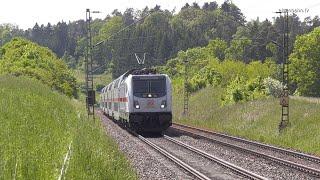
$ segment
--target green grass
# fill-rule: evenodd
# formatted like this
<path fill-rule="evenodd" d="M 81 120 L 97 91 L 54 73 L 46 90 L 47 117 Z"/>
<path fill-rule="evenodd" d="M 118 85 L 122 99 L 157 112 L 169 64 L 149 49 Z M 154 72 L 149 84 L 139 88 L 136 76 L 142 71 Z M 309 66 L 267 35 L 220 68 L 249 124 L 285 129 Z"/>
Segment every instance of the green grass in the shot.
<path fill-rule="evenodd" d="M 1 129 L 0 134 L 0 179 L 57 179 L 70 143 L 72 141 L 71 150 L 71 156 L 66 175 L 66 179 L 138 179 L 135 173 L 123 154 L 119 151 L 117 145 L 111 138 L 106 135 L 101 123 L 97 120 L 87 119 L 83 109 L 82 103 L 52 91 L 49 87 L 45 86 L 38 81 L 20 77 L 0 76 L 0 125 Z"/>
<path fill-rule="evenodd" d="M 177 122 L 200 127 L 205 128 L 238 136 L 244 137 L 262 142 L 299 150 L 302 151 L 315 154 L 320 156 L 320 150 L 319 146 L 320 138 L 320 104 L 307 101 L 300 99 L 290 99 L 290 121 L 291 125 L 281 134 L 278 133 L 278 127 L 281 116 L 281 107 L 279 104 L 279 100 L 275 98 L 267 98 L 249 102 L 238 103 L 236 104 L 222 107 L 220 101 L 223 91 L 221 88 L 208 87 L 191 95 L 189 103 L 189 113 L 187 117 L 182 115 L 183 107 L 183 95 L 181 92 L 175 91 L 173 98 L 174 121 Z"/>
<path fill-rule="evenodd" d="M 99 85 L 103 85 L 105 86 L 109 84 L 112 80 L 112 74 L 110 73 L 108 74 L 98 74 L 93 76 L 94 88 L 98 87 L 96 86 Z M 85 89 L 85 74 L 83 71 L 79 70 L 73 70 L 73 74 L 77 81 L 78 86 L 82 87 L 82 88 L 81 92 L 82 90 L 84 93 Z M 83 93 L 79 93 L 79 99 L 83 102 L 85 102 L 85 94 Z M 99 93 L 97 91 L 96 93 L 96 102 L 99 103 L 100 99 Z"/>
<path fill-rule="evenodd" d="M 100 74 L 92 76 L 94 77 L 93 81 L 94 79 L 94 87 L 99 84 L 103 84 L 105 85 L 109 84 L 112 80 L 112 76 L 110 72 L 109 74 Z M 74 69 L 73 74 L 76 78 L 77 82 L 81 84 L 85 84 L 85 73 L 83 71 L 79 70 L 75 70 Z"/>

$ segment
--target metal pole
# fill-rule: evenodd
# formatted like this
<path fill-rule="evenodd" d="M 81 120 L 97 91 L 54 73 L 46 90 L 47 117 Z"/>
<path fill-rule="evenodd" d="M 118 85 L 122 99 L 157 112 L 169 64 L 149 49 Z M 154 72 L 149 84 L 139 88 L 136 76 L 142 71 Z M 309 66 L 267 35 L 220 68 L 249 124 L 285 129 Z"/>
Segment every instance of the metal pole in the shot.
<path fill-rule="evenodd" d="M 90 68 L 89 75 L 92 77 L 90 77 L 91 82 L 90 87 L 91 85 L 91 91 L 94 91 L 93 76 L 93 53 L 92 38 L 91 25 L 91 21 L 90 10 L 89 12 L 89 39 L 90 55 L 90 64 L 89 62 Z M 93 119 L 95 118 L 94 114 L 95 112 L 94 103 L 92 105 L 92 111 Z M 91 98 L 95 98 L 95 94 L 94 96 Z M 93 103 L 94 101 L 95 103 L 95 99 L 93 99 Z"/>
<path fill-rule="evenodd" d="M 289 124 L 289 66 L 288 62 L 289 44 L 289 16 L 288 11 L 285 12 L 283 27 L 283 46 L 282 50 L 283 54 L 283 62 L 282 73 L 283 89 L 282 94 L 280 99 L 280 103 L 282 107 L 282 112 L 281 121 L 279 125 L 279 132 L 281 133 Z"/>
<path fill-rule="evenodd" d="M 89 117 L 89 106 L 88 97 L 89 93 L 88 89 L 89 91 L 88 76 L 88 66 L 89 50 L 89 43 L 88 38 L 89 40 L 88 33 L 89 35 L 88 31 L 89 31 L 88 25 L 89 27 L 89 22 L 88 18 L 90 17 L 90 10 L 88 9 L 86 9 L 86 46 L 85 63 L 85 70 L 86 76 L 85 74 L 86 90 L 86 107 L 88 115 Z"/>
<path fill-rule="evenodd" d="M 188 84 L 188 74 L 187 72 L 188 68 L 187 70 L 188 61 L 186 58 L 184 61 L 185 68 L 184 66 L 185 73 L 184 76 L 184 106 L 183 115 L 187 116 L 188 114 L 188 110 L 189 108 L 188 103 L 189 105 L 188 101 L 189 99 Z"/>
<path fill-rule="evenodd" d="M 95 92 L 93 86 L 93 71 L 92 73 L 93 67 L 93 62 L 92 49 L 93 51 L 92 42 L 91 23 L 91 16 L 90 9 L 86 9 L 86 31 L 87 29 L 86 36 L 86 40 L 87 38 L 86 45 L 86 52 L 85 61 L 86 81 L 86 105 L 88 114 L 88 118 L 91 114 L 93 116 L 93 120 L 95 118 L 94 113 L 94 112 Z"/>

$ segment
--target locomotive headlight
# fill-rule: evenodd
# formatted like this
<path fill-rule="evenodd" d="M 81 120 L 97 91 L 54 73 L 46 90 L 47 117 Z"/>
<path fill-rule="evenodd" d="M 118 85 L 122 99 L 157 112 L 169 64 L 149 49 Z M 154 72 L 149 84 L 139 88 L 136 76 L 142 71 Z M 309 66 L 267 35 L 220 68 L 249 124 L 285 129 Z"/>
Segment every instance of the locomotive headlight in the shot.
<path fill-rule="evenodd" d="M 134 106 L 136 109 L 140 109 L 140 106 L 138 101 L 134 101 Z"/>
<path fill-rule="evenodd" d="M 166 100 L 163 100 L 161 103 L 160 107 L 162 108 L 160 109 L 164 109 L 165 108 L 167 103 L 166 104 Z"/>

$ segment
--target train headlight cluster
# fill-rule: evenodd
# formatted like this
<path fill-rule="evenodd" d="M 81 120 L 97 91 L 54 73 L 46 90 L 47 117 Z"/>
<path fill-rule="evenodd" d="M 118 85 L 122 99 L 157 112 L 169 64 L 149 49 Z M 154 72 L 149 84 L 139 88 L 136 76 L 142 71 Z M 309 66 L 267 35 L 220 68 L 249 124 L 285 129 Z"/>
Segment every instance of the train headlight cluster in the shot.
<path fill-rule="evenodd" d="M 134 106 L 136 109 L 140 109 L 140 106 L 138 101 L 134 101 Z"/>
<path fill-rule="evenodd" d="M 166 104 L 166 100 L 163 100 L 161 103 L 160 107 L 162 108 L 160 109 L 164 109 L 165 108 L 167 103 Z"/>

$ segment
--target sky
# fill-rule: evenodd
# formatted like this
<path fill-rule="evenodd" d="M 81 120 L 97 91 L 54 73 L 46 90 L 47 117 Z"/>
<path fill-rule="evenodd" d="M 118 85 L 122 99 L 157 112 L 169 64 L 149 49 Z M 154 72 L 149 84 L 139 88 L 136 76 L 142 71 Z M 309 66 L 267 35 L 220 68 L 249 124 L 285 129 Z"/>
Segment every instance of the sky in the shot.
<path fill-rule="evenodd" d="M 210 2 L 210 0 L 86 0 L 88 1 L 82 0 L 3 0 L 0 5 L 0 24 L 5 23 L 11 23 L 19 26 L 19 28 L 25 29 L 32 28 L 36 22 L 39 24 L 46 24 L 49 22 L 53 25 L 62 20 L 66 22 L 73 21 L 81 19 L 85 19 L 85 9 L 101 11 L 101 14 L 93 14 L 92 18 L 104 18 L 107 14 L 111 14 L 114 9 L 118 9 L 122 12 L 127 8 L 142 9 L 146 6 L 153 7 L 158 4 L 162 9 L 166 9 L 179 11 L 182 6 L 186 3 L 192 4 L 193 2 L 197 2 L 201 7 L 204 2 Z M 293 10 L 297 9 L 302 12 L 297 13 L 300 18 L 303 19 L 308 16 L 314 17 L 316 15 L 320 16 L 320 4 L 319 0 L 239 0 L 232 0 L 241 10 L 245 16 L 247 21 L 258 18 L 261 20 L 267 19 L 272 20 L 272 17 L 278 16 L 274 12 L 280 9 L 285 8 Z M 224 1 L 223 0 L 216 0 L 220 6 Z"/>

